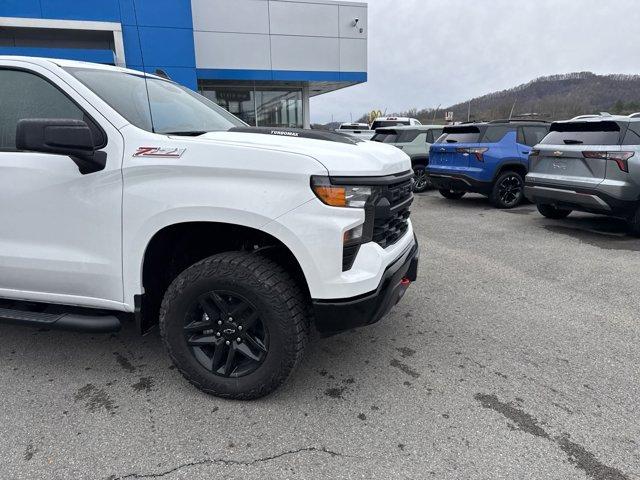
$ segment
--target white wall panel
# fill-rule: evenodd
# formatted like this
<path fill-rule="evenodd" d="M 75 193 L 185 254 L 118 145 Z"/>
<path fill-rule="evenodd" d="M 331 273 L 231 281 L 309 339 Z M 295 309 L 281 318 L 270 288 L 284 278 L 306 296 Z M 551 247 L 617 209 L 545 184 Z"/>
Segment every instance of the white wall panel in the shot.
<path fill-rule="evenodd" d="M 340 37 L 345 38 L 367 38 L 368 34 L 368 14 L 367 7 L 353 6 L 345 6 L 341 5 L 339 8 L 340 16 L 339 23 Z M 356 18 L 360 20 L 355 28 L 353 24 Z M 363 29 L 362 33 L 360 33 L 360 29 Z"/>
<path fill-rule="evenodd" d="M 254 33 L 269 34 L 269 9 L 267 0 L 191 0 L 194 30 L 199 31 Z"/>
<path fill-rule="evenodd" d="M 340 71 L 345 72 L 367 72 L 367 39 L 346 39 L 344 38 L 340 40 Z"/>
<path fill-rule="evenodd" d="M 339 6 L 336 4 L 321 4 L 288 2 L 269 0 L 270 8 L 270 22 L 272 35 L 290 35 L 313 36 L 338 37 L 339 33 L 339 27 L 338 23 L 339 13 Z"/>
<path fill-rule="evenodd" d="M 197 68 L 214 69 L 226 69 L 271 70 L 269 35 L 204 32 L 194 32 Z"/>
<path fill-rule="evenodd" d="M 287 36 L 271 36 L 272 60 L 273 70 L 329 71 L 339 71 L 340 65 L 340 50 L 338 38 L 311 37 Z"/>

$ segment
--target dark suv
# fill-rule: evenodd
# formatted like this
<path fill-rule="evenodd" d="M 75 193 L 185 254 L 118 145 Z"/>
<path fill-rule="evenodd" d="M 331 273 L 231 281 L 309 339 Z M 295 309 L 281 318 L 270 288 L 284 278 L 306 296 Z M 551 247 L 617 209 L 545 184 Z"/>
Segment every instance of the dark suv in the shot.
<path fill-rule="evenodd" d="M 485 123 L 465 124 L 445 127 L 443 134 L 430 149 L 430 161 L 426 171 L 432 183 L 446 199 L 460 199 L 468 192 L 479 193 L 488 196 L 495 207 L 506 209 L 518 206 L 524 198 L 524 180 L 529 168 L 529 156 L 532 147 L 540 142 L 548 134 L 550 125 L 547 121 L 501 120 Z"/>

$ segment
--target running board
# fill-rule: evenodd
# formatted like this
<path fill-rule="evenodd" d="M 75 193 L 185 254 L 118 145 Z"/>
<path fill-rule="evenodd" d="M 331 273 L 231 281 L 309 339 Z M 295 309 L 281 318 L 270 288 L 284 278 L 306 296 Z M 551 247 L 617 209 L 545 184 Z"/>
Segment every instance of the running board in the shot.
<path fill-rule="evenodd" d="M 69 313 L 55 313 L 37 312 L 0 308 L 0 323 L 7 323 L 26 326 L 43 327 L 51 329 L 90 333 L 105 333 L 116 332 L 120 330 L 121 324 L 117 317 L 110 315 L 97 315 L 93 316 Z"/>

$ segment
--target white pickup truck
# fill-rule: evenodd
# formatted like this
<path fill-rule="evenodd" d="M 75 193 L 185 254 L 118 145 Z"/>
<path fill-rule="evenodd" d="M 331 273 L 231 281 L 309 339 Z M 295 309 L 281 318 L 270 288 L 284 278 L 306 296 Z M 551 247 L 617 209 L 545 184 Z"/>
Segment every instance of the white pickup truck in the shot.
<path fill-rule="evenodd" d="M 159 322 L 162 338 L 175 365 L 190 382 L 207 393 L 229 398 L 250 399 L 266 395 L 284 382 L 300 359 L 311 328 L 328 335 L 378 321 L 400 299 L 417 274 L 418 248 L 410 220 L 412 176 L 410 159 L 395 147 L 352 139 L 332 133 L 285 129 L 251 128 L 204 97 L 166 79 L 121 68 L 62 60 L 0 56 L 0 311 L 0 322 L 98 333 L 117 331 L 123 321 L 134 320 L 142 334 Z"/>

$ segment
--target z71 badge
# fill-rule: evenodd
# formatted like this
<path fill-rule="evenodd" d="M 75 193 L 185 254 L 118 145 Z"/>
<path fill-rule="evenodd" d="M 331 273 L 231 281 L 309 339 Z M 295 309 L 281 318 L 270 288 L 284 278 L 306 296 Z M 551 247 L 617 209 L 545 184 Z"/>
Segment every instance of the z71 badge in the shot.
<path fill-rule="evenodd" d="M 133 156 L 136 157 L 146 157 L 169 158 L 180 158 L 187 149 L 181 148 L 174 148 L 152 147 L 139 147 Z"/>

